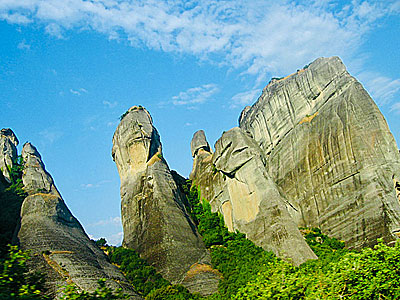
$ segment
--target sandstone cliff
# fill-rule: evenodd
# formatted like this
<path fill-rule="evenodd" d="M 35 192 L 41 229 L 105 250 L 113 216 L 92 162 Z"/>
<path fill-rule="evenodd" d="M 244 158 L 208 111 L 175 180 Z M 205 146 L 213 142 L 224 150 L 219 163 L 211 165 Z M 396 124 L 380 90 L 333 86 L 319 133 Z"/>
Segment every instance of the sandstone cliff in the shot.
<path fill-rule="evenodd" d="M 13 167 L 17 159 L 17 150 L 16 146 L 17 146 L 19 142 L 13 131 L 10 128 L 0 130 L 0 166 L 1 172 L 5 179 L 9 182 L 11 181 L 10 172 L 9 174 L 9 169 Z"/>
<path fill-rule="evenodd" d="M 204 146 L 203 133 L 196 133 L 191 144 L 191 151 L 194 158 L 193 169 L 190 177 L 201 190 L 202 196 L 210 201 L 213 210 L 222 212 L 229 230 L 239 229 L 257 244 L 274 251 L 277 255 L 290 257 L 296 265 L 313 256 L 298 236 L 297 227 L 319 227 L 327 234 L 345 241 L 348 247 L 361 247 L 373 245 L 378 237 L 383 237 L 387 242 L 395 239 L 400 227 L 399 183 L 400 159 L 396 144 L 380 111 L 359 82 L 348 73 L 338 57 L 318 59 L 303 69 L 285 78 L 272 80 L 254 105 L 243 110 L 239 120 L 239 127 L 227 132 L 216 142 L 214 155 Z M 284 243 L 292 243 L 289 247 Z"/>
<path fill-rule="evenodd" d="M 393 240 L 400 229 L 400 205 L 396 195 L 395 186 L 400 178 L 400 158 L 396 144 L 384 118 L 375 104 L 359 82 L 347 72 L 345 67 L 338 57 L 316 59 L 309 67 L 281 80 L 271 82 L 264 90 L 262 95 L 254 105 L 242 113 L 240 127 L 249 132 L 260 146 L 267 161 L 267 170 L 282 192 L 290 202 L 292 216 L 299 226 L 318 226 L 327 234 L 345 241 L 348 246 L 355 247 L 370 246 L 375 243 L 377 238 L 382 237 L 387 241 Z"/>
<path fill-rule="evenodd" d="M 202 197 L 209 200 L 213 211 L 218 211 L 223 214 L 225 223 L 230 231 L 238 230 L 264 249 L 272 251 L 279 256 L 287 259 L 298 265 L 309 259 L 317 258 L 305 241 L 298 229 L 297 225 L 291 217 L 287 208 L 287 201 L 281 194 L 267 172 L 265 166 L 265 161 L 257 144 L 251 137 L 239 128 L 233 128 L 222 135 L 215 145 L 215 151 L 213 155 L 202 148 L 192 147 L 192 151 L 195 161 L 195 170 L 191 175 L 192 180 L 200 188 Z M 195 142 L 199 133 L 195 133 L 192 145 L 200 145 Z"/>
<path fill-rule="evenodd" d="M 74 283 L 83 290 L 92 291 L 98 287 L 97 281 L 102 278 L 107 279 L 107 285 L 114 289 L 121 288 L 133 299 L 140 299 L 117 268 L 110 263 L 105 255 L 88 237 L 77 219 L 72 215 L 55 186 L 52 178 L 45 168 L 40 155 L 33 145 L 26 143 L 23 148 L 22 154 L 24 162 L 23 183 L 29 195 L 22 203 L 20 225 L 17 231 L 17 241 L 22 249 L 31 251 L 32 261 L 30 267 L 36 271 L 40 271 L 46 276 L 46 284 L 50 295 L 54 296 L 59 286 L 68 283 Z"/>
<path fill-rule="evenodd" d="M 137 251 L 168 280 L 174 283 L 181 283 L 193 292 L 198 292 L 204 295 L 216 292 L 219 278 L 210 266 L 210 257 L 193 222 L 186 211 L 183 198 L 163 156 L 159 134 L 153 125 L 151 115 L 142 107 L 133 106 L 123 117 L 113 137 L 113 143 L 112 156 L 117 166 L 121 182 L 121 214 L 124 233 L 123 245 Z"/>

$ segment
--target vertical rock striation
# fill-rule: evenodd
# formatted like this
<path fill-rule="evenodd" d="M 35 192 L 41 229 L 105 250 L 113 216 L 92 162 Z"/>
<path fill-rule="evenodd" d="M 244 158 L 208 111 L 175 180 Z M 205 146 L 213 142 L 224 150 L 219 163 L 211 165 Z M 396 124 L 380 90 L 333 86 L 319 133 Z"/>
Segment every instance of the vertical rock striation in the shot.
<path fill-rule="evenodd" d="M 50 295 L 55 296 L 59 286 L 68 283 L 74 283 L 83 290 L 92 291 L 98 287 L 97 281 L 102 278 L 107 279 L 107 285 L 114 289 L 121 288 L 133 299 L 140 299 L 117 268 L 110 263 L 105 255 L 88 237 L 77 219 L 72 215 L 55 186 L 52 178 L 46 170 L 39 153 L 33 145 L 26 143 L 22 151 L 24 162 L 23 182 L 29 195 L 23 202 L 21 210 L 21 224 L 17 231 L 18 241 L 22 249 L 30 250 L 33 261 L 31 266 L 35 271 L 39 270 L 46 275 L 46 283 Z"/>
<path fill-rule="evenodd" d="M 253 139 L 240 128 L 236 127 L 224 133 L 215 145 L 215 154 L 207 156 L 203 153 L 195 154 L 195 168 L 191 175 L 192 180 L 202 190 L 202 197 L 210 201 L 213 211 L 218 211 L 223 214 L 225 223 L 230 231 L 239 230 L 258 245 L 267 250 L 272 251 L 279 256 L 287 259 L 298 265 L 309 259 L 317 258 L 305 241 L 289 213 L 287 200 L 281 194 L 267 172 L 265 166 L 265 160 L 261 154 L 261 150 Z"/>
<path fill-rule="evenodd" d="M 204 295 L 216 292 L 219 278 L 215 271 L 210 266 L 210 257 L 200 237 L 194 224 L 185 209 L 184 200 L 162 155 L 162 149 L 159 135 L 152 123 L 152 119 L 148 111 L 141 107 L 133 106 L 123 117 L 113 137 L 113 143 L 112 156 L 117 166 L 121 182 L 121 212 L 124 235 L 123 245 L 136 250 L 151 264 L 155 266 L 162 275 L 171 282 L 183 284 L 193 292 L 198 292 Z"/>
<path fill-rule="evenodd" d="M 318 58 L 306 68 L 280 80 L 273 80 L 265 89 L 256 103 L 243 111 L 240 120 L 240 128 L 250 133 L 261 149 L 266 161 L 267 171 L 290 203 L 292 217 L 299 226 L 317 226 L 328 234 L 345 241 L 348 246 L 355 248 L 373 245 L 378 237 L 382 237 L 387 241 L 393 240 L 400 229 L 400 207 L 395 188 L 400 178 L 400 159 L 398 149 L 384 118 L 375 104 L 359 82 L 348 73 L 345 67 L 338 57 Z"/>
<path fill-rule="evenodd" d="M 284 78 L 271 80 L 256 103 L 243 109 L 239 119 L 239 127 L 224 133 L 215 145 L 215 153 L 204 149 L 204 132 L 196 132 L 190 146 L 194 158 L 193 169 L 190 177 L 200 188 L 203 197 L 209 200 L 214 211 L 220 211 L 224 216 L 225 222 L 230 230 L 239 229 L 258 245 L 274 251 L 278 256 L 291 258 L 296 265 L 313 256 L 299 236 L 297 227 L 319 227 L 327 234 L 345 241 L 347 246 L 357 248 L 374 245 L 381 236 L 388 242 L 394 240 L 400 232 L 400 155 L 393 137 L 380 111 L 359 82 L 350 75 L 338 57 L 318 59 L 301 70 Z"/>
<path fill-rule="evenodd" d="M 1 172 L 7 182 L 11 182 L 11 179 L 9 171 L 14 165 L 17 159 L 17 151 L 16 147 L 19 142 L 17 138 L 12 130 L 8 128 L 0 130 L 0 166 Z"/>

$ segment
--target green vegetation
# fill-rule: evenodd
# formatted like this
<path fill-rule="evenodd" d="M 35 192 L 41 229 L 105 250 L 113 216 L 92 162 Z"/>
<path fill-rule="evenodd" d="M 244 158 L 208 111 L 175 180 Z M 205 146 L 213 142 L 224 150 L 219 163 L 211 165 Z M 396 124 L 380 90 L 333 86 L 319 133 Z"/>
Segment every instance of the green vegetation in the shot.
<path fill-rule="evenodd" d="M 110 261 L 114 264 L 118 265 L 120 269 L 125 275 L 127 279 L 133 286 L 137 292 L 145 296 L 149 294 L 153 290 L 154 290 L 170 285 L 170 284 L 167 280 L 163 279 L 161 275 L 157 273 L 155 268 L 151 266 L 144 260 L 140 258 L 138 254 L 134 250 L 121 247 L 108 247 L 107 250 Z"/>
<path fill-rule="evenodd" d="M 319 229 L 301 228 L 304 237 L 314 252 L 319 256 L 319 260 L 311 260 L 297 267 L 276 257 L 273 253 L 265 251 L 247 239 L 239 232 L 231 233 L 225 226 L 221 215 L 211 212 L 211 205 L 201 197 L 199 190 L 188 181 L 183 190 L 187 197 L 187 209 L 211 254 L 213 267 L 221 272 L 222 276 L 217 293 L 208 297 L 190 294 L 187 289 L 179 285 L 173 285 L 165 279 L 133 250 L 120 247 L 107 246 L 105 238 L 97 240 L 96 244 L 104 249 L 112 263 L 118 266 L 138 293 L 147 300 L 170 299 L 208 300 L 243 299 L 360 299 L 400 299 L 400 243 L 396 244 L 392 247 L 385 245 L 381 239 L 373 249 L 368 248 L 358 251 L 346 249 L 343 242 L 325 235 Z M 48 299 L 44 296 L 43 281 L 39 275 L 29 273 L 26 266 L 29 255 L 21 251 L 15 246 L 9 246 L 7 255 L 1 259 L 0 272 L 0 299 Z M 120 290 L 113 291 L 106 286 L 105 280 L 100 280 L 98 288 L 93 292 L 79 291 L 75 285 L 62 286 L 63 300 L 70 299 L 86 300 L 99 299 L 127 299 Z M 0 196 L 9 195 L 18 197 L 14 187 L 1 192 Z"/>
<path fill-rule="evenodd" d="M 96 239 L 95 244 L 99 247 L 103 247 L 107 246 L 107 242 L 105 238 L 101 238 L 97 240 Z"/>
<path fill-rule="evenodd" d="M 2 185 L 6 188 L 0 190 L 0 219 L 2 223 L 0 227 L 0 258 L 4 258 L 8 250 L 8 246 L 11 242 L 14 230 L 16 227 L 19 219 L 21 206 L 24 199 L 27 195 L 23 189 L 22 177 L 23 165 L 22 157 L 19 156 L 13 167 L 8 167 L 11 183 L 6 182 L 1 174 Z"/>
<path fill-rule="evenodd" d="M 191 294 L 186 288 L 180 285 L 173 285 L 162 277 L 159 273 L 157 273 L 155 268 L 149 265 L 144 259 L 140 258 L 136 251 L 121 247 L 116 247 L 108 246 L 106 251 L 110 260 L 113 264 L 117 265 L 134 288 L 140 295 L 145 296 L 145 300 L 172 299 L 194 299 L 192 300 L 203 299 L 200 296 Z"/>
<path fill-rule="evenodd" d="M 129 299 L 129 296 L 123 294 L 121 290 L 114 291 L 106 286 L 106 280 L 101 278 L 98 282 L 99 286 L 96 290 L 92 292 L 80 291 L 75 285 L 71 284 L 64 286 L 61 290 L 63 294 L 60 299 L 63 300 L 97 300 L 99 299 L 108 300 Z"/>
<path fill-rule="evenodd" d="M 0 269 L 0 299 L 46 299 L 43 295 L 43 290 L 42 286 L 43 282 L 42 278 L 37 274 L 28 273 L 26 262 L 29 258 L 28 253 L 18 250 L 17 246 L 10 246 L 7 255 L 1 260 Z"/>
<path fill-rule="evenodd" d="M 5 258 L 1 260 L 0 269 L 0 300 L 31 300 L 35 299 L 48 300 L 49 298 L 45 295 L 44 282 L 43 276 L 38 273 L 29 273 L 27 266 L 27 262 L 30 258 L 29 253 L 19 250 L 17 246 L 9 246 L 8 252 Z M 88 300 L 101 299 L 106 300 L 123 299 L 127 299 L 121 290 L 113 291 L 105 285 L 107 280 L 103 279 L 98 280 L 99 286 L 95 291 L 91 292 L 81 291 L 73 284 L 66 285 L 60 288 L 62 295 L 60 299 L 65 300 Z"/>
<path fill-rule="evenodd" d="M 400 277 L 400 247 L 398 243 L 392 248 L 380 241 L 373 249 L 366 248 L 358 252 L 341 249 L 327 248 L 325 242 L 321 243 L 322 247 L 318 246 L 314 249 L 322 249 L 320 260 L 307 262 L 298 268 L 292 266 L 286 262 L 280 261 L 265 267 L 254 280 L 248 282 L 246 286 L 240 289 L 233 299 L 256 299 L 260 298 L 273 299 L 398 299 L 400 295 L 400 288 L 398 284 Z"/>
<path fill-rule="evenodd" d="M 128 113 L 129 113 L 129 108 L 126 112 L 121 115 L 119 119 L 120 119 L 121 122 Z"/>
<path fill-rule="evenodd" d="M 199 233 L 201 234 L 205 243 L 206 247 L 210 249 L 213 266 L 221 272 L 223 276 L 220 282 L 219 287 L 218 294 L 212 296 L 211 299 L 230 299 L 231 296 L 235 295 L 239 288 L 243 286 L 248 282 L 256 278 L 259 271 L 261 271 L 266 264 L 278 260 L 273 253 L 265 251 L 246 238 L 244 234 L 229 232 L 224 223 L 222 216 L 217 213 L 212 213 L 210 204 L 206 200 L 201 200 L 201 196 L 199 190 L 188 181 L 184 188 L 190 205 L 188 210 L 193 219 L 198 226 Z"/>
<path fill-rule="evenodd" d="M 345 248 L 344 242 L 326 236 L 317 228 L 310 229 L 302 228 L 301 230 L 306 240 L 319 259 L 309 261 L 297 267 L 256 246 L 239 233 L 229 233 L 224 225 L 221 217 L 216 213 L 212 213 L 210 206 L 206 201 L 202 201 L 198 189 L 188 183 L 185 189 L 190 205 L 188 210 L 197 224 L 206 244 L 210 248 L 213 265 L 223 274 L 223 278 L 220 282 L 218 294 L 211 296 L 210 299 L 344 299 L 400 299 L 400 287 L 398 283 L 400 279 L 400 243 L 391 248 L 380 241 L 373 249 L 367 248 L 360 251 L 349 250 Z"/>

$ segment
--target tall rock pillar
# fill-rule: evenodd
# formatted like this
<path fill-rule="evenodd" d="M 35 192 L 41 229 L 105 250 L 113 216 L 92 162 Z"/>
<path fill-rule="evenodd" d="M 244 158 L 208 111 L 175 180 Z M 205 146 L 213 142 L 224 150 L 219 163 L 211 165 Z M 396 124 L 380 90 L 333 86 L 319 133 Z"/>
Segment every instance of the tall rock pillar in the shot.
<path fill-rule="evenodd" d="M 151 116 L 147 110 L 142 107 L 135 106 L 130 108 L 119 124 L 113 137 L 112 156 L 117 166 L 121 182 L 121 214 L 124 233 L 123 246 L 136 250 L 167 279 L 174 283 L 181 283 L 187 287 L 193 292 L 199 292 L 203 294 L 209 294 L 217 290 L 218 277 L 210 266 L 210 257 L 194 224 L 185 209 L 184 202 L 167 164 L 162 155 L 162 149 L 159 134 L 153 125 Z M 194 271 L 197 267 L 199 272 Z"/>

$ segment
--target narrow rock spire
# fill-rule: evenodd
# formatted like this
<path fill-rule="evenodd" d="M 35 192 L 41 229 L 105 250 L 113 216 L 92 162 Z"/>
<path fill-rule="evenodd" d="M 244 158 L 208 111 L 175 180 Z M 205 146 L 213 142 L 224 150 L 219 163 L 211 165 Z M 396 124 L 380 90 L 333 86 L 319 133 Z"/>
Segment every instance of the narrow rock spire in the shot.
<path fill-rule="evenodd" d="M 11 183 L 11 177 L 9 171 L 14 165 L 17 159 L 17 150 L 16 146 L 20 143 L 19 142 L 13 131 L 9 128 L 5 128 L 0 131 L 0 166 L 1 172 L 6 180 Z"/>
<path fill-rule="evenodd" d="M 162 155 L 162 149 L 159 135 L 147 110 L 142 107 L 134 106 L 128 110 L 114 133 L 112 155 L 118 169 L 121 181 L 121 214 L 124 233 L 123 246 L 136 250 L 167 279 L 172 282 L 183 284 L 191 291 L 207 295 L 216 292 L 219 278 L 211 267 L 209 254 L 204 245 L 195 225 L 188 214 L 184 205 L 185 201 L 178 189 L 177 185 L 165 160 Z"/>

